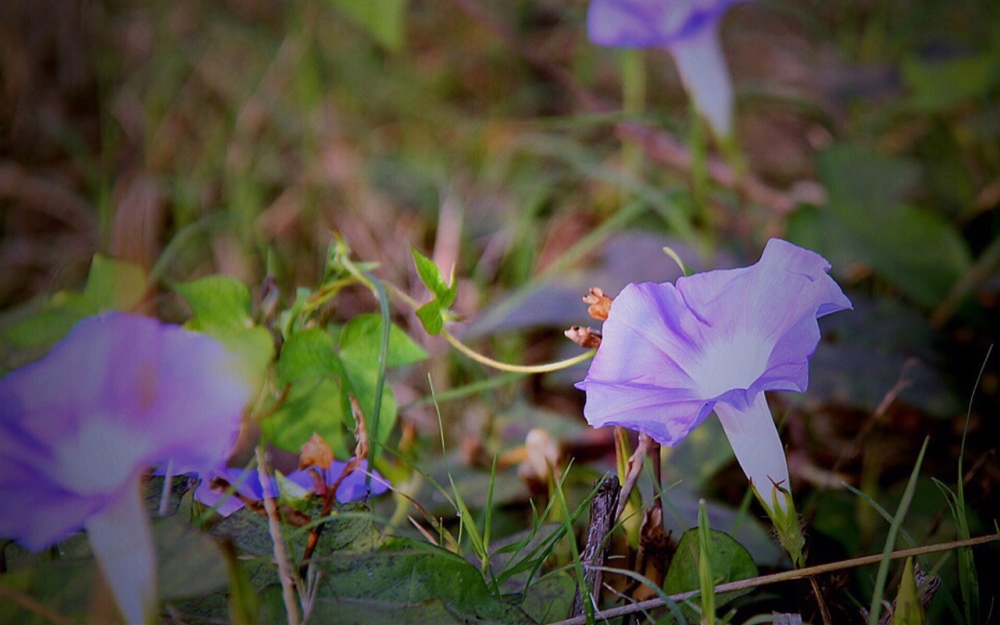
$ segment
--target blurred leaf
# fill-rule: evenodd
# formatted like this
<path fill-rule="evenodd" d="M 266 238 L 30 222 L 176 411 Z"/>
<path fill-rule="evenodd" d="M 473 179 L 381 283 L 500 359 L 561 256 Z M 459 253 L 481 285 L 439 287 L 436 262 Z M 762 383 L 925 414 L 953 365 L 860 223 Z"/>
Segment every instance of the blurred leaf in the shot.
<path fill-rule="evenodd" d="M 184 299 L 192 310 L 193 316 L 186 326 L 191 329 L 205 332 L 217 336 L 236 330 L 243 330 L 251 326 L 251 297 L 248 287 L 240 281 L 229 277 L 216 275 L 185 283 L 177 284 L 174 288 Z"/>
<path fill-rule="evenodd" d="M 38 348 L 52 345 L 67 334 L 76 323 L 93 313 L 88 301 L 80 292 L 61 292 L 54 295 L 36 312 L 30 313 L 4 330 L 3 337 L 18 349 Z"/>
<path fill-rule="evenodd" d="M 93 599 L 96 568 L 93 558 L 81 559 L 66 559 L 55 561 L 39 562 L 7 571 L 0 576 L 0 587 L 7 593 L 29 598 L 41 606 L 74 622 L 88 622 L 87 614 Z M 52 621 L 41 614 L 24 608 L 12 599 L 4 598 L 0 603 L 0 625 L 51 625 Z"/>
<path fill-rule="evenodd" d="M 404 34 L 405 16 L 408 0 L 331 0 L 332 3 L 364 29 L 381 45 L 392 51 L 398 50 L 403 46 Z"/>
<path fill-rule="evenodd" d="M 836 490 L 830 489 L 823 492 L 818 498 L 811 528 L 812 531 L 823 535 L 843 546 L 844 553 L 858 553 L 862 540 L 861 532 L 857 519 L 857 499 L 845 490 Z"/>
<path fill-rule="evenodd" d="M 970 269 L 972 262 L 970 253 L 961 235 L 953 224 L 934 213 L 899 203 L 898 196 L 912 180 L 915 170 L 904 163 L 882 158 L 867 152 L 841 146 L 826 150 L 817 157 L 821 177 L 830 192 L 830 200 L 826 209 L 806 208 L 793 213 L 788 225 L 788 236 L 791 241 L 824 255 L 838 272 L 845 272 L 854 263 L 859 261 L 871 267 L 917 302 L 929 308 L 938 304 L 946 297 L 955 281 Z"/>
<path fill-rule="evenodd" d="M 227 578 L 224 559 L 215 541 L 205 534 L 191 528 L 173 517 L 159 520 L 153 524 L 153 536 L 158 558 L 158 592 L 161 600 L 173 601 L 178 599 L 209 594 L 226 586 Z M 84 555 L 52 561 L 36 560 L 0 574 L 0 588 L 31 598 L 46 608 L 74 622 L 89 622 L 88 613 L 93 607 L 97 569 L 94 561 L 88 552 Z M 16 602 L 4 599 L 0 603 L 0 625 L 52 624 L 51 620 L 38 613 L 19 607 Z"/>
<path fill-rule="evenodd" d="M 139 266 L 128 262 L 111 259 L 95 253 L 84 290 L 84 296 L 88 302 L 97 312 L 109 310 L 130 310 L 141 301 L 147 290 L 145 271 Z"/>
<path fill-rule="evenodd" d="M 328 334 L 320 328 L 310 328 L 292 334 L 282 347 L 278 362 L 278 372 L 282 382 L 291 383 L 302 381 L 314 381 L 318 379 L 341 375 L 343 368 L 334 350 L 333 342 Z"/>
<path fill-rule="evenodd" d="M 342 360 L 376 369 L 379 355 L 382 329 L 382 320 L 379 314 L 368 314 L 355 317 L 345 326 L 341 334 L 339 354 Z M 400 367 L 427 359 L 427 353 L 402 330 L 394 324 L 390 326 L 389 344 L 386 367 Z"/>
<path fill-rule="evenodd" d="M 161 600 L 172 600 L 203 595 L 226 586 L 228 578 L 225 560 L 217 544 L 207 535 L 183 524 L 174 517 L 157 520 L 152 528 L 159 564 L 158 589 Z"/>
<path fill-rule="evenodd" d="M 342 555 L 336 554 L 324 560 L 321 566 L 336 597 L 331 601 L 341 601 L 346 598 L 370 601 L 366 604 L 376 612 L 383 612 L 388 609 L 402 611 L 415 622 L 424 622 L 420 605 L 426 605 L 431 622 L 463 623 L 478 622 L 499 622 L 509 624 L 534 623 L 526 613 L 515 605 L 501 601 L 490 594 L 480 572 L 462 557 L 440 548 L 406 539 L 394 539 L 389 546 L 373 552 Z M 452 620 L 437 620 L 445 617 L 435 605 L 439 600 Z M 331 600 L 324 597 L 319 600 L 320 605 Z M 359 620 L 368 623 L 383 622 L 376 620 Z"/>
<path fill-rule="evenodd" d="M 257 618 L 260 606 L 260 600 L 252 585 L 245 569 L 241 564 L 238 558 L 238 554 L 230 542 L 226 542 L 225 547 L 225 556 L 229 581 L 227 588 L 227 609 L 229 621 L 232 625 L 252 625 L 258 622 Z"/>
<path fill-rule="evenodd" d="M 912 55 L 904 59 L 901 66 L 901 72 L 904 83 L 912 90 L 911 105 L 917 110 L 928 113 L 943 112 L 971 99 L 985 96 L 996 83 L 997 54 L 991 50 L 980 54 L 944 59 L 925 60 Z"/>
<path fill-rule="evenodd" d="M 548 278 L 528 282 L 482 311 L 463 332 L 463 338 L 479 337 L 526 328 L 584 326 L 595 324 L 581 299 L 591 287 L 599 287 L 613 297 L 630 282 L 671 282 L 682 275 L 680 268 L 664 251 L 664 247 L 671 247 L 694 271 L 737 266 L 737 260 L 724 252 L 719 252 L 708 263 L 693 245 L 681 239 L 646 231 L 628 230 L 611 234 L 602 245 L 600 257 L 593 264 L 582 269 L 568 269 Z"/>
<path fill-rule="evenodd" d="M 96 253 L 93 258 L 83 292 L 62 291 L 53 295 L 36 311 L 14 323 L 3 332 L 3 337 L 19 349 L 48 346 L 65 336 L 75 324 L 86 317 L 113 310 L 130 310 L 141 301 L 147 290 L 146 275 L 142 268 L 132 263 L 111 259 Z"/>
<path fill-rule="evenodd" d="M 710 530 L 711 537 L 708 546 L 710 566 L 713 576 L 713 585 L 752 578 L 759 573 L 748 551 L 726 533 L 716 530 Z M 668 594 L 675 594 L 699 589 L 699 567 L 700 553 L 698 528 L 687 530 L 682 536 L 664 581 L 664 591 Z M 719 606 L 750 591 L 746 589 L 722 594 L 716 597 Z"/>
<path fill-rule="evenodd" d="M 486 506 L 491 480 L 491 474 L 489 470 L 473 466 L 464 461 L 460 451 L 449 451 L 447 459 L 442 456 L 431 457 L 422 465 L 422 469 L 441 485 L 448 485 L 453 479 L 455 489 L 461 493 L 465 503 L 470 509 L 481 510 Z M 517 502 L 523 502 L 527 497 L 527 492 L 523 483 L 517 476 L 517 470 L 515 465 L 498 470 L 494 486 L 494 506 L 501 506 Z M 417 497 L 432 515 L 450 515 L 456 513 L 452 502 L 428 482 Z"/>
<path fill-rule="evenodd" d="M 858 205 L 880 212 L 890 210 L 899 205 L 907 191 L 919 180 L 920 168 L 915 161 L 899 158 L 886 158 L 873 151 L 842 143 L 835 143 L 817 153 L 815 158 L 818 177 L 826 188 L 830 205 Z"/>
<path fill-rule="evenodd" d="M 900 302 L 882 298 L 874 299 L 852 293 L 853 310 L 850 314 L 832 315 L 820 321 L 825 339 L 811 359 L 809 388 L 806 394 L 782 394 L 783 400 L 795 404 L 825 404 L 851 407 L 873 412 L 892 388 L 903 378 L 908 383 L 896 398 L 896 402 L 919 409 L 924 415 L 940 418 L 952 418 L 962 407 L 943 368 L 943 358 L 934 350 L 935 334 L 923 316 Z M 866 372 L 863 376 L 856 375 L 859 370 Z"/>
<path fill-rule="evenodd" d="M 222 336 L 220 339 L 228 350 L 237 355 L 239 364 L 242 372 L 250 381 L 251 388 L 259 388 L 264 382 L 269 367 L 274 356 L 274 343 L 271 335 L 268 330 L 260 327 L 253 327 L 248 329 Z"/>

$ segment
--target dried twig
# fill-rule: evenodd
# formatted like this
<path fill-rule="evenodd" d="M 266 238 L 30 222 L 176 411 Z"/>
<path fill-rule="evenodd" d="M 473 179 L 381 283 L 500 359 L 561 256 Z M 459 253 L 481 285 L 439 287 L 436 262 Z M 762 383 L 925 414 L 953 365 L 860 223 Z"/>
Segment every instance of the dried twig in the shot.
<path fill-rule="evenodd" d="M 272 497 L 268 496 L 268 489 L 264 488 L 263 504 L 267 513 L 269 531 L 273 544 L 273 550 L 278 568 L 280 582 L 289 625 L 299 625 L 300 621 L 295 589 L 297 579 L 285 548 L 285 544 L 281 532 L 281 522 L 278 514 L 277 501 Z M 264 450 L 262 446 L 257 446 L 256 451 L 259 478 L 262 485 L 270 484 L 270 477 L 267 470 L 267 464 Z"/>
<path fill-rule="evenodd" d="M 581 556 L 581 565 L 584 571 L 585 585 L 588 600 L 596 604 L 596 598 L 602 586 L 602 572 L 608 544 L 607 538 L 616 518 L 612 512 L 617 509 L 621 486 L 616 476 L 605 476 L 598 486 L 590 507 L 590 517 L 585 548 Z M 577 593 L 573 608 L 572 615 L 580 615 L 584 613 L 584 588 L 580 588 Z"/>
<path fill-rule="evenodd" d="M 881 553 L 842 561 L 787 571 L 719 585 L 712 590 L 717 594 L 758 587 L 877 563 L 884 557 Z M 993 534 L 974 538 L 900 550 L 889 554 L 889 558 L 894 560 L 994 542 L 1000 541 L 1000 535 Z M 594 614 L 595 620 L 609 619 L 665 606 L 661 598 L 657 598 L 628 605 L 601 611 Z M 582 625 L 588 621 L 585 616 L 578 616 L 557 622 L 548 625 Z M 672 601 L 681 602 L 697 595 L 700 591 L 696 590 L 669 596 Z"/>

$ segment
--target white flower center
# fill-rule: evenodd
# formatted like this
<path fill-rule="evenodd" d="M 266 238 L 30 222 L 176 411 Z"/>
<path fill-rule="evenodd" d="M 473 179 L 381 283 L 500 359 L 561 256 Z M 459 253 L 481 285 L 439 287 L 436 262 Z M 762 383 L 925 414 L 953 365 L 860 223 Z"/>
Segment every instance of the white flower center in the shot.
<path fill-rule="evenodd" d="M 745 333 L 735 335 L 728 340 L 709 343 L 689 373 L 706 398 L 715 397 L 733 389 L 747 389 L 765 371 L 771 348 L 757 336 Z"/>
<path fill-rule="evenodd" d="M 57 467 L 53 467 L 54 476 L 65 488 L 83 495 L 105 492 L 116 491 L 128 480 L 136 469 L 136 461 L 144 452 L 144 442 L 130 437 L 123 427 L 99 415 L 93 415 L 84 420 L 77 437 L 68 437 L 57 445 Z"/>

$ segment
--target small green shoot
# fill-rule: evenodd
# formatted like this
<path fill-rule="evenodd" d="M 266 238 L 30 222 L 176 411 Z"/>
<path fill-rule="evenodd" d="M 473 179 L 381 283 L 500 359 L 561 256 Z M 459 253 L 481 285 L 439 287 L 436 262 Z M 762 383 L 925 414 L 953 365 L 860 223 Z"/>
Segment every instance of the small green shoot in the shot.
<path fill-rule="evenodd" d="M 418 274 L 424 284 L 433 296 L 432 300 L 417 309 L 416 313 L 426 331 L 432 335 L 439 335 L 444 327 L 444 323 L 451 318 L 449 311 L 457 296 L 457 283 L 454 276 L 454 268 L 452 273 L 450 286 L 446 283 L 440 269 L 429 259 L 413 248 L 412 253 Z"/>
<path fill-rule="evenodd" d="M 922 446 L 894 518 L 888 533 L 876 577 L 868 619 L 868 625 L 878 625 L 886 583 L 888 576 L 890 561 L 890 555 L 894 549 L 896 538 L 913 498 L 919 472 L 930 439 L 926 437 Z"/>
<path fill-rule="evenodd" d="M 908 557 L 905 562 L 896 598 L 892 625 L 923 625 L 925 621 L 923 608 L 920 598 L 920 594 L 915 577 L 915 567 L 913 557 Z"/>
<path fill-rule="evenodd" d="M 698 573 L 700 592 L 702 615 L 701 624 L 706 625 L 714 625 L 715 621 L 716 609 L 714 587 L 714 580 L 711 563 L 711 535 L 706 504 L 703 499 L 699 501 L 698 547 L 699 551 Z"/>

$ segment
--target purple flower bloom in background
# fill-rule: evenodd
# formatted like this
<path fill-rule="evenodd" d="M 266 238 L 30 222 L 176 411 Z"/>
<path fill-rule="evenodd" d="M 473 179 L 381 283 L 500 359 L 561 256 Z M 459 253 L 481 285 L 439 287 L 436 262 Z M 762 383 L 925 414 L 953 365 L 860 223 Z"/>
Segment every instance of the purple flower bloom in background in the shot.
<path fill-rule="evenodd" d="M 200 470 L 216 465 L 230 452 L 251 390 L 234 357 L 215 339 L 143 317 L 118 312 L 83 320 L 41 360 L 14 371 L 0 380 L 0 536 L 12 537 L 34 551 L 51 545 L 84 528 L 100 567 L 109 581 L 127 622 L 143 622 L 155 607 L 155 554 L 139 487 L 141 475 L 150 467 L 170 460 L 178 471 Z"/>
<path fill-rule="evenodd" d="M 588 10 L 587 21 L 589 38 L 597 45 L 632 48 L 653 47 L 666 47 L 671 51 L 683 82 L 696 107 L 707 120 L 717 135 L 724 137 L 730 135 L 732 128 L 732 85 L 719 39 L 718 24 L 728 7 L 742 0 L 592 0 Z"/>
<path fill-rule="evenodd" d="M 362 460 L 357 469 L 345 477 L 338 487 L 335 498 L 341 503 L 346 503 L 360 501 L 370 496 L 376 496 L 386 492 L 389 488 L 389 482 L 376 471 L 371 471 L 370 487 L 366 486 L 369 471 L 367 460 Z M 310 491 L 314 489 L 314 484 L 310 469 L 302 469 L 288 475 L 288 479 Z M 333 461 L 330 467 L 323 471 L 327 487 L 332 487 L 340 477 L 347 463 L 345 462 Z"/>
<path fill-rule="evenodd" d="M 216 469 L 198 474 L 200 481 L 194 493 L 194 498 L 204 505 L 215 509 L 218 514 L 227 517 L 244 507 L 244 503 L 238 495 L 251 500 L 259 501 L 264 498 L 264 489 L 262 485 L 256 468 L 244 469 L 236 467 L 225 467 L 220 469 Z M 277 498 L 279 493 L 277 480 L 272 477 L 269 481 L 267 496 L 271 498 Z M 212 483 L 216 478 L 220 478 L 229 484 L 234 492 L 227 494 L 227 489 L 214 489 Z"/>
<path fill-rule="evenodd" d="M 222 478 L 234 488 L 234 492 L 250 500 L 260 501 L 265 495 L 256 469 L 249 470 L 239 468 L 229 467 L 200 474 L 201 481 L 194 494 L 195 499 L 204 505 L 214 508 L 221 516 L 228 516 L 244 507 L 243 501 L 235 495 L 226 495 L 226 490 L 212 488 L 211 481 L 215 478 Z M 336 498 L 340 503 L 357 502 L 369 496 L 382 494 L 388 490 L 389 484 L 377 471 L 372 471 L 370 490 L 365 485 L 368 469 L 367 461 L 362 461 L 359 467 L 345 478 L 338 487 Z M 289 473 L 285 478 L 308 493 L 314 493 L 315 485 L 309 468 Z M 331 488 L 339 478 L 347 463 L 334 461 L 329 469 L 323 471 L 327 486 Z M 267 493 L 268 497 L 277 498 L 279 493 L 279 481 L 272 477 Z"/>
<path fill-rule="evenodd" d="M 662 444 L 674 446 L 715 410 L 739 462 L 770 513 L 774 513 L 772 484 L 788 488 L 788 474 L 784 451 L 763 392 L 770 390 L 803 392 L 808 386 L 808 360 L 820 340 L 817 318 L 851 307 L 851 303 L 827 273 L 829 265 L 821 256 L 778 239 L 770 240 L 757 264 L 746 268 L 712 271 L 678 279 L 676 284 L 629 284 L 614 301 L 603 327 L 603 339 L 585 380 L 576 385 L 587 393 L 585 416 L 592 427 L 615 425 L 643 432 Z M 784 513 L 786 497 L 776 497 Z"/>

